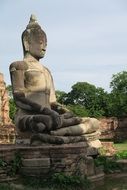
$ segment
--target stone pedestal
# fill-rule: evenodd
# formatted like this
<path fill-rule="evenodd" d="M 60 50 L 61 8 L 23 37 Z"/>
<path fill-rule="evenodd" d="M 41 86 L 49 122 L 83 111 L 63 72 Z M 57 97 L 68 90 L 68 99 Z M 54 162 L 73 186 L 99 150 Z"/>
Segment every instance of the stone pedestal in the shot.
<path fill-rule="evenodd" d="M 19 147 L 21 155 L 22 155 L 22 166 L 21 171 L 20 169 L 21 174 L 29 176 L 46 176 L 44 177 L 54 174 L 52 173 L 57 173 L 62 172 L 69 175 L 76 175 L 76 173 L 82 175 L 86 175 L 87 152 L 87 148 L 88 146 L 86 142 L 82 143 L 67 144 L 61 145 L 47 145 L 31 147 Z"/>
<path fill-rule="evenodd" d="M 81 177 L 85 176 L 90 177 L 94 176 L 95 179 L 96 177 L 96 172 L 97 170 L 94 164 L 94 161 L 92 157 L 88 156 L 87 155 L 88 144 L 85 142 L 81 142 L 83 143 L 78 143 L 59 145 L 47 145 L 45 144 L 41 146 L 31 146 L 5 145 L 1 145 L 0 148 L 0 158 L 9 164 L 13 161 L 11 160 L 15 160 L 15 154 L 20 154 L 21 156 L 22 165 L 19 170 L 18 173 L 19 177 L 23 175 L 23 176 L 36 177 L 48 178 L 56 173 L 61 173 L 61 172 L 67 175 L 77 175 Z"/>

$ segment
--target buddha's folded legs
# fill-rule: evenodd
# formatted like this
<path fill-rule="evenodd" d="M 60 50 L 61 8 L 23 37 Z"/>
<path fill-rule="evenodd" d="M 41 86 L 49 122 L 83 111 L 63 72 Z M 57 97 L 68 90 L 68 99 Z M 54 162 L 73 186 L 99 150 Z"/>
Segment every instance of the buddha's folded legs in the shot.
<path fill-rule="evenodd" d="M 86 133 L 92 133 L 98 130 L 99 129 L 100 123 L 97 119 L 93 118 L 83 118 L 81 123 L 76 125 L 73 125 L 59 129 L 55 130 L 50 132 L 51 135 L 62 136 L 75 136 L 82 135 Z"/>

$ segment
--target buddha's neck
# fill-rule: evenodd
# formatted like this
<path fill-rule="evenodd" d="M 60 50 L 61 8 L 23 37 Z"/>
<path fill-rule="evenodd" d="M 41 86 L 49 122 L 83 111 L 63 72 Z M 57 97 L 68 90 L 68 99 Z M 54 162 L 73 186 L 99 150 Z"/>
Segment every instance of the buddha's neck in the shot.
<path fill-rule="evenodd" d="M 26 53 L 24 57 L 25 60 L 28 60 L 34 62 L 38 62 L 40 60 L 38 59 L 37 59 L 30 54 L 28 53 Z"/>

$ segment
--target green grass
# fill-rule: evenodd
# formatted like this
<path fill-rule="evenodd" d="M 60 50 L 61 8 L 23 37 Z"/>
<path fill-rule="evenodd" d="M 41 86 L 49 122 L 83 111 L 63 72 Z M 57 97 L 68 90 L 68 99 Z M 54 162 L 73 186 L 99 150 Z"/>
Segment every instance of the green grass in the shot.
<path fill-rule="evenodd" d="M 125 143 L 115 143 L 114 145 L 117 151 L 118 152 L 127 151 L 127 141 L 123 142 Z"/>

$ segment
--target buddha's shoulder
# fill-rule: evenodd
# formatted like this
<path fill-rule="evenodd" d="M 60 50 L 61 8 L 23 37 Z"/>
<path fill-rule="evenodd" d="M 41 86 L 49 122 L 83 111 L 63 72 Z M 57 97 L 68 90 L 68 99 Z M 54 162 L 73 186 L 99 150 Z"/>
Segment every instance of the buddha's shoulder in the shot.
<path fill-rule="evenodd" d="M 50 74 L 51 76 L 51 72 L 47 67 L 43 66 L 45 71 L 46 72 Z"/>
<path fill-rule="evenodd" d="M 12 62 L 10 65 L 9 69 L 10 71 L 17 70 L 26 70 L 28 66 L 27 65 L 24 61 L 14 61 L 16 62 Z"/>

